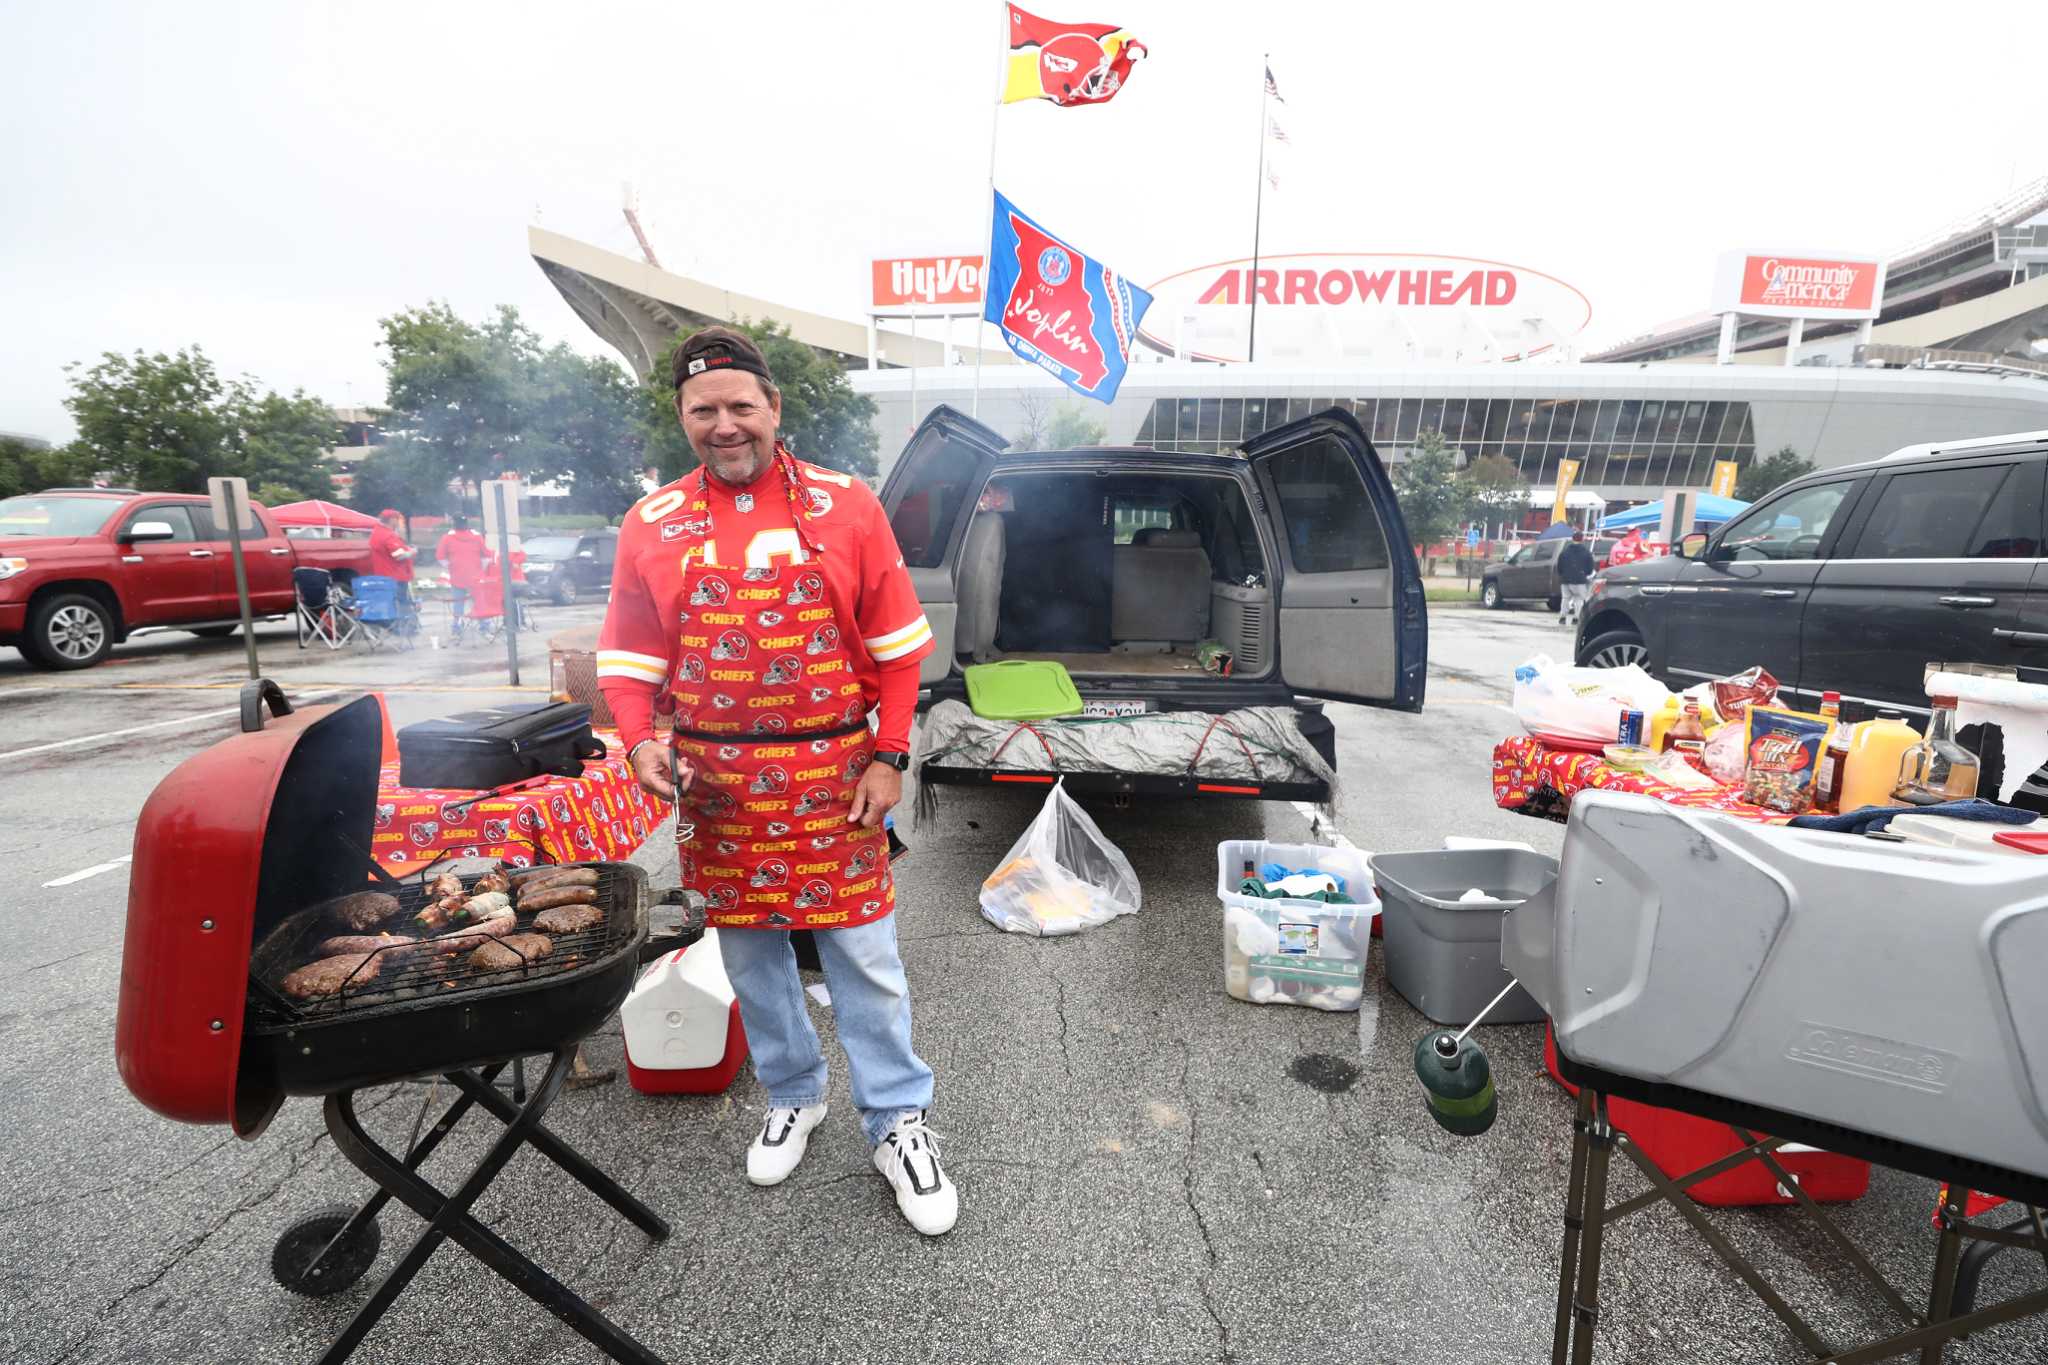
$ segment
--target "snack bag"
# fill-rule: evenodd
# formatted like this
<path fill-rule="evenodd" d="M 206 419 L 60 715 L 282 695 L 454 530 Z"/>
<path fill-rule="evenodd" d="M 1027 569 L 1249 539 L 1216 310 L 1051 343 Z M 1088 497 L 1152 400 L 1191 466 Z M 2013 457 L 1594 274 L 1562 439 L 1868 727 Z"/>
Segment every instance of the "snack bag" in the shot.
<path fill-rule="evenodd" d="M 1801 814 L 1811 808 L 1819 757 L 1831 724 L 1824 716 L 1753 704 L 1748 711 L 1748 744 L 1743 798 L 1752 804 L 1791 814 Z"/>
<path fill-rule="evenodd" d="M 1776 679 L 1759 665 L 1742 672 L 1710 683 L 1714 713 L 1724 722 L 1738 722 L 1743 720 L 1752 706 L 1774 706 L 1777 700 L 1778 684 Z"/>

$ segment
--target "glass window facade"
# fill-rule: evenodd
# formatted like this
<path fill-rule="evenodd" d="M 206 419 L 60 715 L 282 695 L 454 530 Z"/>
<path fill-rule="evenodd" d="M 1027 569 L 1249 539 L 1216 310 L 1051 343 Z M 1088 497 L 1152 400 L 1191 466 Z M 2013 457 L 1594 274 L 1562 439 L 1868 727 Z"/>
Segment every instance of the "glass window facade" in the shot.
<path fill-rule="evenodd" d="M 1398 449 L 1412 444 L 1423 430 L 1438 430 L 1471 461 L 1494 454 L 1514 464 L 1531 487 L 1552 483 L 1562 459 L 1580 461 L 1579 485 L 1659 487 L 1703 484 L 1717 460 L 1748 461 L 1756 455 L 1748 402 L 1668 399 L 1421 398 L 1362 395 L 1307 399 L 1278 396 L 1219 399 L 1158 399 L 1140 425 L 1137 443 L 1175 451 L 1222 453 L 1271 429 L 1334 405 L 1351 411 L 1378 447 Z"/>

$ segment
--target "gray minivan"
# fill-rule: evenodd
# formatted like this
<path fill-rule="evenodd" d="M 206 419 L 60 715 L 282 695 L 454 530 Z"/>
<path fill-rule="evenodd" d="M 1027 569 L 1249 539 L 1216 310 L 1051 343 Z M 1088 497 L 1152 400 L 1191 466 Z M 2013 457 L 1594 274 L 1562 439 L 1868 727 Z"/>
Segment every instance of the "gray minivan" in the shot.
<path fill-rule="evenodd" d="M 1160 709 L 1222 712 L 1253 706 L 1293 707 L 1304 734 L 1333 762 L 1335 741 L 1319 701 L 1340 700 L 1415 712 L 1423 705 L 1427 657 L 1427 618 L 1422 580 L 1390 481 L 1364 431 L 1350 414 L 1334 409 L 1272 429 L 1229 454 L 1181 453 L 1134 447 L 1017 453 L 994 430 L 942 405 L 923 421 L 887 477 L 880 496 L 939 648 L 922 663 L 925 701 L 965 697 L 964 667 L 1004 659 L 1049 659 L 1064 664 L 1084 701 L 1116 715 Z M 1071 789 L 1122 794 L 1198 794 L 1193 778 L 1135 773 L 1080 773 L 1068 777 Z M 996 780 L 992 772 L 926 764 L 926 781 L 972 783 Z M 1227 677 L 1193 662 L 1203 642 L 1218 644 L 1233 657 Z M 1247 787 L 1227 795 L 1322 800 L 1324 793 Z"/>

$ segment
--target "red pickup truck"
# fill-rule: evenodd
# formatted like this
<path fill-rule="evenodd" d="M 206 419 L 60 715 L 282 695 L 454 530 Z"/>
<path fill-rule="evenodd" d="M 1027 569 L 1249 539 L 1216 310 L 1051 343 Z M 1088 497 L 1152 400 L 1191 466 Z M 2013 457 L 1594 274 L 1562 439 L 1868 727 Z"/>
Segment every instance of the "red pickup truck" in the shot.
<path fill-rule="evenodd" d="M 240 618 L 230 546 L 224 530 L 215 527 L 206 497 L 106 489 L 58 489 L 0 500 L 0 646 L 15 646 L 35 666 L 52 669 L 80 669 L 100 662 L 115 644 L 142 629 L 176 627 L 207 637 L 231 635 Z M 341 577 L 370 571 L 367 540 L 287 540 L 262 506 L 255 505 L 261 531 L 244 536 L 243 557 L 254 616 L 288 616 L 294 609 L 294 568 L 325 567 Z"/>

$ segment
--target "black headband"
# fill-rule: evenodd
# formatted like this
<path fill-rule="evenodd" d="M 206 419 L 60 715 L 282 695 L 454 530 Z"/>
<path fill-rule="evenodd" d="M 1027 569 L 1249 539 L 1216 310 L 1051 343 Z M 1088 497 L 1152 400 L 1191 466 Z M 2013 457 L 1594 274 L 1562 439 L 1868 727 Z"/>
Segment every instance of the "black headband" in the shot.
<path fill-rule="evenodd" d="M 686 383 L 688 379 L 707 372 L 719 370 L 736 370 L 754 374 L 767 383 L 773 384 L 773 377 L 763 362 L 722 340 L 716 340 L 705 344 L 693 353 L 687 353 L 681 382 Z"/>

